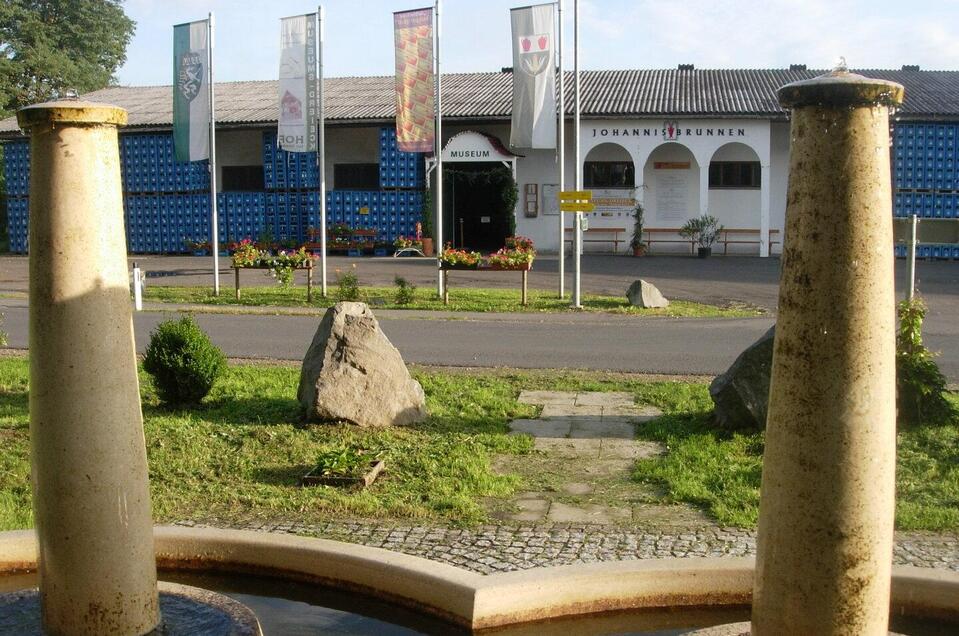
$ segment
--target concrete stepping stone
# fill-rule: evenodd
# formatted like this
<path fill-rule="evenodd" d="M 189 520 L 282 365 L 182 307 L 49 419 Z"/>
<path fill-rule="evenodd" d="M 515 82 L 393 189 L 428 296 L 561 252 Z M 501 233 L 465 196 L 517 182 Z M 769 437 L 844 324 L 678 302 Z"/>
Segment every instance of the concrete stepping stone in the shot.
<path fill-rule="evenodd" d="M 559 502 L 553 502 L 546 517 L 547 521 L 555 522 L 608 524 L 632 520 L 632 511 L 628 508 L 611 507 L 597 504 L 586 504 L 579 506 L 570 505 Z"/>
<path fill-rule="evenodd" d="M 528 434 L 534 437 L 562 438 L 570 436 L 572 421 L 566 420 L 518 419 L 510 423 L 511 432 L 515 434 Z"/>
<path fill-rule="evenodd" d="M 569 495 L 578 496 L 588 495 L 594 492 L 594 488 L 590 485 L 586 483 L 575 482 L 573 483 L 566 483 L 561 486 L 562 491 Z"/>
<path fill-rule="evenodd" d="M 578 419 L 573 422 L 569 434 L 570 438 L 588 438 L 592 439 L 599 438 L 614 438 L 632 440 L 635 436 L 635 425 L 631 422 L 607 421 L 598 419 L 594 420 Z"/>
<path fill-rule="evenodd" d="M 554 391 L 522 391 L 518 399 L 519 403 L 536 405 L 557 404 L 565 404 L 571 406 L 575 404 L 576 397 L 576 393 L 572 392 Z"/>
<path fill-rule="evenodd" d="M 632 407 L 636 405 L 633 394 L 622 392 L 584 392 L 576 394 L 575 405 L 580 406 L 621 407 Z"/>

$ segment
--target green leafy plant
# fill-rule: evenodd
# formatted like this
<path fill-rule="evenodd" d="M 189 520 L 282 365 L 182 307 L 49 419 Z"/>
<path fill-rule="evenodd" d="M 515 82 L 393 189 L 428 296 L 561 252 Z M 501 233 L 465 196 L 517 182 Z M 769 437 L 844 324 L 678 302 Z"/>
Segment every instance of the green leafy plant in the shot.
<path fill-rule="evenodd" d="M 434 238 L 433 223 L 433 186 L 431 183 L 431 187 L 427 188 L 423 198 L 423 206 L 421 212 L 420 230 L 421 238 Z"/>
<path fill-rule="evenodd" d="M 684 237 L 697 242 L 700 247 L 707 248 L 711 247 L 724 229 L 715 217 L 708 214 L 703 214 L 702 216 L 688 220 L 679 231 L 679 234 Z"/>
<path fill-rule="evenodd" d="M 395 299 L 396 304 L 401 305 L 407 305 L 413 302 L 415 298 L 416 286 L 401 276 L 395 276 L 394 281 L 394 285 L 396 286 Z"/>
<path fill-rule="evenodd" d="M 645 242 L 643 241 L 644 223 L 644 209 L 641 203 L 637 203 L 634 209 L 633 218 L 634 216 L 634 225 L 630 245 L 632 249 L 637 250 L 645 247 Z"/>
<path fill-rule="evenodd" d="M 336 270 L 337 275 L 335 296 L 338 301 L 360 301 L 360 291 L 358 278 L 355 272 L 355 264 L 351 270 L 344 272 Z"/>
<path fill-rule="evenodd" d="M 0 329 L 0 347 L 6 346 L 8 343 L 8 336 L 6 332 L 2 329 Z M 0 313 L 0 326 L 2 326 L 4 319 L 4 314 Z"/>
<path fill-rule="evenodd" d="M 366 456 L 366 449 L 358 448 L 351 446 L 340 446 L 328 450 L 317 456 L 315 471 L 324 476 L 336 476 L 351 477 L 360 476 L 370 460 Z"/>
<path fill-rule="evenodd" d="M 947 381 L 934 360 L 934 354 L 923 345 L 921 332 L 923 320 L 927 309 L 920 297 L 903 301 L 898 306 L 899 325 L 896 338 L 898 423 L 907 426 L 926 424 L 944 424 L 956 421 L 959 415 L 951 403 L 946 399 Z"/>
<path fill-rule="evenodd" d="M 226 359 L 221 350 L 214 345 L 191 317 L 185 316 L 177 320 L 164 321 L 153 331 L 144 359 L 144 368 L 152 377 L 160 400 L 169 405 L 199 403 L 209 392 L 219 375 L 226 369 Z"/>

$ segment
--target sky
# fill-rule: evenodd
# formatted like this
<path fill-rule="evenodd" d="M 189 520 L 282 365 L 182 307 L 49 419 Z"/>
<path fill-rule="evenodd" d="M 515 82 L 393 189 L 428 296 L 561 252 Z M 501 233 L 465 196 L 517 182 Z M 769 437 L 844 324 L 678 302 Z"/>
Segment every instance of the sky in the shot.
<path fill-rule="evenodd" d="M 924 0 L 920 2 L 845 0 L 580 0 L 580 69 L 673 68 L 684 62 L 699 68 L 781 68 L 798 63 L 813 68 L 830 68 L 843 55 L 851 68 L 898 69 L 904 64 L 918 64 L 924 70 L 959 70 L 959 0 Z M 214 66 L 217 81 L 263 80 L 276 78 L 279 56 L 279 18 L 315 11 L 317 5 L 291 0 L 126 0 L 124 10 L 138 25 L 127 52 L 127 60 L 116 75 L 121 85 L 170 85 L 172 76 L 172 25 L 202 19 L 213 10 L 216 24 Z M 326 0 L 324 65 L 326 77 L 393 74 L 392 12 L 430 5 L 419 0 Z M 523 0 L 443 0 L 441 6 L 442 72 L 487 72 L 511 65 L 509 7 L 527 5 Z M 565 0 L 564 67 L 572 69 L 573 0 Z"/>

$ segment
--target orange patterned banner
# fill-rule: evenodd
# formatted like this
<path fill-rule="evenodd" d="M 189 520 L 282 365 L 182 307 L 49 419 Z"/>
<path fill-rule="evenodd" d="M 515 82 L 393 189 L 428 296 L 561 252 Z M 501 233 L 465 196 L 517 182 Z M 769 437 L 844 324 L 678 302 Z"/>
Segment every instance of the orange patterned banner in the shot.
<path fill-rule="evenodd" d="M 396 84 L 396 132 L 398 150 L 406 152 L 430 152 L 434 149 L 435 129 L 434 123 L 435 91 L 433 66 L 432 7 L 410 11 L 394 13 Z"/>

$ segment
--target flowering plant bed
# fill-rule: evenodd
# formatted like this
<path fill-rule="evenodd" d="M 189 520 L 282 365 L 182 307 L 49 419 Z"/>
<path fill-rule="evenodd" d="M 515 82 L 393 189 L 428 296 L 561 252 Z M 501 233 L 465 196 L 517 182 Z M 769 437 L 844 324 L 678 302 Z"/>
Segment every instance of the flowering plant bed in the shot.
<path fill-rule="evenodd" d="M 477 252 L 470 252 L 454 249 L 449 245 L 440 258 L 440 269 L 443 273 L 443 298 L 444 304 L 449 304 L 449 271 L 463 270 L 484 271 L 518 271 L 522 273 L 521 304 L 525 307 L 528 303 L 528 273 L 531 269 L 535 256 L 535 251 L 532 240 L 521 236 L 506 237 L 504 248 L 484 258 Z"/>
<path fill-rule="evenodd" d="M 307 298 L 309 302 L 312 298 L 312 273 L 314 256 L 308 253 L 304 246 L 294 251 L 279 250 L 275 255 L 256 248 L 254 243 L 247 238 L 233 245 L 232 266 L 235 272 L 235 299 L 240 300 L 240 269 L 255 269 L 266 270 L 281 285 L 285 287 L 293 286 L 294 271 L 298 269 L 307 269 Z"/>

